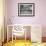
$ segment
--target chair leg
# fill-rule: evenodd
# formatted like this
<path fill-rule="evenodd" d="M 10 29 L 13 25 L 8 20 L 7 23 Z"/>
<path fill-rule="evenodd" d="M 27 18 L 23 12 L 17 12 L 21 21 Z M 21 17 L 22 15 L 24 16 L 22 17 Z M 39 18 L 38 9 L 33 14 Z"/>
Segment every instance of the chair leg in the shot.
<path fill-rule="evenodd" d="M 3 46 L 3 41 L 2 44 L 1 46 Z"/>

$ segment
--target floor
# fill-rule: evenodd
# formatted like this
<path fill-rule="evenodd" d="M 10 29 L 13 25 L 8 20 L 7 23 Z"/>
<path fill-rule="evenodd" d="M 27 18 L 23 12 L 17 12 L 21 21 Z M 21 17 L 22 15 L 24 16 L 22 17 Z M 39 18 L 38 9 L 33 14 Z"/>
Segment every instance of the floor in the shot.
<path fill-rule="evenodd" d="M 23 46 L 28 45 L 26 46 L 31 45 L 31 42 L 29 41 L 20 40 L 16 40 L 16 41 L 11 42 L 13 41 L 11 41 L 3 45 L 6 46 Z"/>
<path fill-rule="evenodd" d="M 46 46 L 46 43 L 31 43 L 30 41 L 18 40 L 14 41 L 16 40 L 12 41 L 14 42 L 11 41 L 7 43 L 6 43 L 2 46 Z"/>

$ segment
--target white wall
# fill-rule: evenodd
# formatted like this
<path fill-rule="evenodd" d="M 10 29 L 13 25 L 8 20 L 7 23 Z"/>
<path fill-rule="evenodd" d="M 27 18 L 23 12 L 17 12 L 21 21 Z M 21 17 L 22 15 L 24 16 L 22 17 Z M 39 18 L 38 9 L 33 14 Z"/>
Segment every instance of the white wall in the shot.
<path fill-rule="evenodd" d="M 0 41 L 4 40 L 3 39 L 3 32 L 4 34 L 3 29 L 3 0 L 0 0 Z"/>
<path fill-rule="evenodd" d="M 42 25 L 43 35 L 43 37 L 46 36 L 46 0 L 7 0 L 7 12 L 8 24 L 11 24 L 12 21 L 12 24 L 38 24 Z M 35 16 L 33 17 L 19 17 L 18 14 L 18 3 L 35 3 Z M 10 21 L 8 17 L 10 17 L 11 21 L 10 23 Z"/>

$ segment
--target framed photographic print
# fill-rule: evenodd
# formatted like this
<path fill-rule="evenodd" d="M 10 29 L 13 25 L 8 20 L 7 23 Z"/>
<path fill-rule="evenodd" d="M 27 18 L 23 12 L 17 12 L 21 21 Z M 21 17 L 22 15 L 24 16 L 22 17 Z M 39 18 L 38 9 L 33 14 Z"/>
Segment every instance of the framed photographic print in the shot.
<path fill-rule="evenodd" d="M 33 3 L 18 3 L 18 16 L 22 17 L 20 16 L 27 17 L 35 16 L 35 4 Z"/>

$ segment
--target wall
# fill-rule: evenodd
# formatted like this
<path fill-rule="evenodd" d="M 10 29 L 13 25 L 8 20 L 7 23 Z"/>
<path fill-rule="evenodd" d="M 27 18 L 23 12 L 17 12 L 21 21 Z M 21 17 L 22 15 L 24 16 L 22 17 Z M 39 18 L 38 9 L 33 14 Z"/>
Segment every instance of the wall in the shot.
<path fill-rule="evenodd" d="M 3 28 L 3 0 L 0 0 L 0 41 L 2 41 L 4 37 L 3 38 L 4 33 Z"/>
<path fill-rule="evenodd" d="M 42 25 L 43 37 L 46 37 L 46 0 L 7 0 L 7 24 L 12 24 L 10 23 L 15 24 L 38 24 Z M 18 14 L 18 3 L 35 3 L 35 16 L 33 17 L 19 17 Z M 9 19 L 10 16 L 10 21 Z"/>

